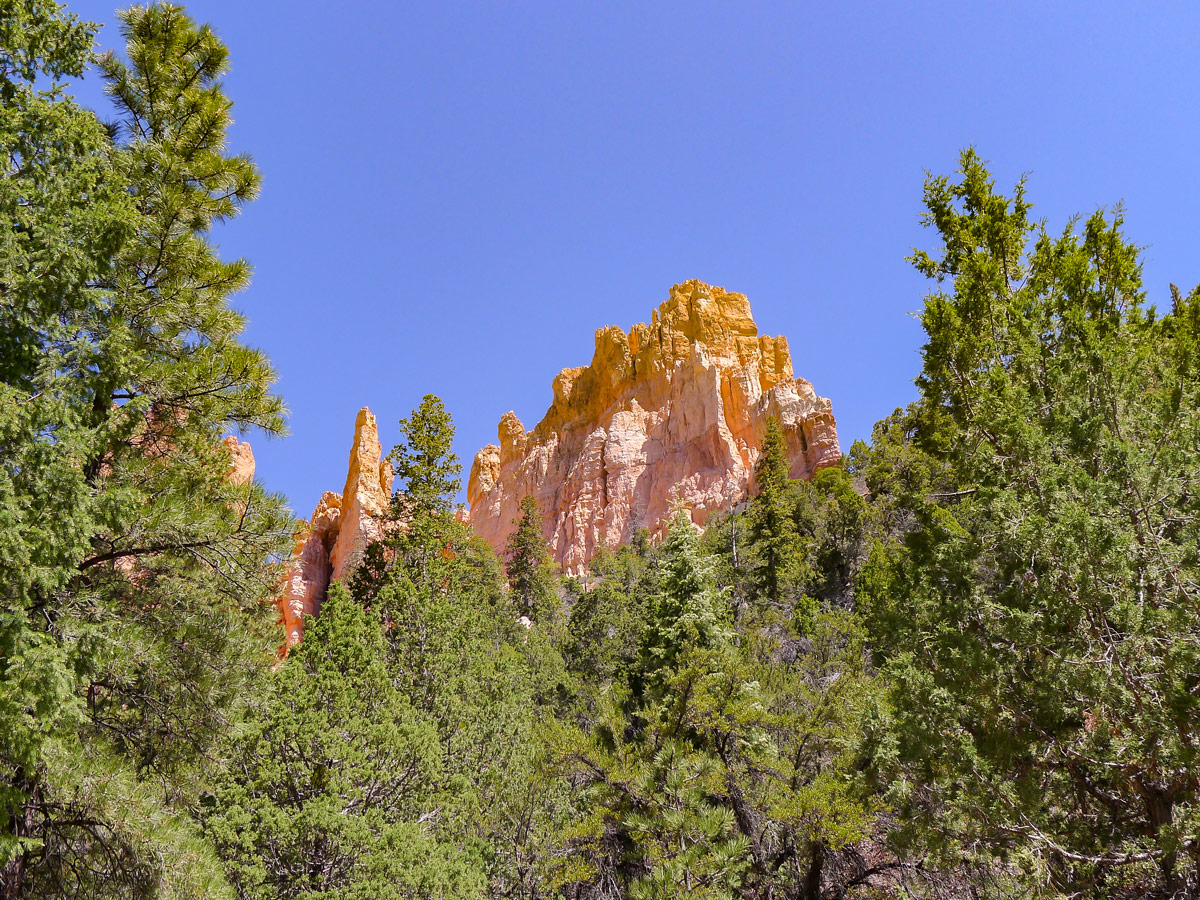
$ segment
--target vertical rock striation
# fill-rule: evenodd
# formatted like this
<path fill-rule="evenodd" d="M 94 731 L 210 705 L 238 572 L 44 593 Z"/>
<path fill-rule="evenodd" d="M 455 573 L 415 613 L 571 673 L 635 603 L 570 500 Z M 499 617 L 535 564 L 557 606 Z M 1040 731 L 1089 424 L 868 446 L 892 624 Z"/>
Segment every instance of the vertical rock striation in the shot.
<path fill-rule="evenodd" d="M 468 484 L 471 525 L 501 553 L 525 495 L 535 496 L 546 522 L 546 536 L 555 559 L 569 572 L 579 573 L 599 547 L 613 548 L 629 540 L 638 528 L 660 529 L 676 500 L 688 505 L 698 526 L 714 511 L 730 509 L 746 497 L 767 419 L 778 418 L 788 447 L 792 478 L 808 478 L 819 468 L 837 464 L 841 457 L 830 400 L 818 397 L 809 382 L 794 377 L 786 338 L 759 335 L 746 296 L 692 280 L 673 287 L 667 300 L 653 313 L 650 324 L 636 324 L 628 333 L 612 325 L 596 331 L 594 355 L 590 366 L 564 369 L 553 380 L 553 402 L 541 422 L 528 432 L 512 411 L 500 418 L 497 444 L 485 446 L 475 457 Z"/>
<path fill-rule="evenodd" d="M 385 516 L 390 506 L 393 475 L 392 465 L 383 459 L 376 417 L 364 406 L 358 413 L 355 424 L 355 434 L 350 456 L 347 479 L 341 498 L 340 521 L 337 538 L 330 551 L 331 580 L 342 580 L 357 566 L 368 544 L 383 537 Z"/>
<path fill-rule="evenodd" d="M 746 497 L 768 418 L 778 418 L 787 444 L 792 477 L 805 478 L 841 459 L 831 401 L 817 396 L 810 383 L 795 377 L 786 339 L 759 335 L 746 296 L 694 281 L 675 286 L 647 324 L 637 324 L 627 333 L 614 325 L 597 330 L 591 365 L 563 370 L 552 381 L 553 402 L 541 422 L 528 432 L 512 411 L 500 418 L 497 444 L 485 446 L 475 457 L 468 484 L 469 515 L 459 514 L 499 552 L 503 552 L 524 495 L 535 496 L 546 522 L 546 536 L 556 560 L 570 573 L 579 573 L 599 547 L 616 548 L 642 527 L 659 531 L 677 500 L 688 506 L 698 526 L 714 511 L 731 509 Z M 358 413 L 343 494 L 325 492 L 309 521 L 300 523 L 278 602 L 289 646 L 303 639 L 304 617 L 318 611 L 331 582 L 348 577 L 370 542 L 384 536 L 392 488 L 392 467 L 382 456 L 375 417 L 365 407 Z M 232 478 L 243 478 L 243 453 L 254 471 L 248 444 L 229 443 Z"/>

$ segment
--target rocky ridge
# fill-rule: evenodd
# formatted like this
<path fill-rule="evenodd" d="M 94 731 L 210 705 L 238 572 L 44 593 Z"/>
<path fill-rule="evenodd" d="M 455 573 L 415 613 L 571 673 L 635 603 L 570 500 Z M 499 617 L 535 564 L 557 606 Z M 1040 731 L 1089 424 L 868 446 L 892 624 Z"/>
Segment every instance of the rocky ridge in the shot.
<path fill-rule="evenodd" d="M 498 441 L 476 453 L 468 484 L 469 519 L 476 532 L 502 553 L 523 496 L 533 495 L 544 517 L 546 538 L 556 561 L 569 573 L 580 573 L 599 547 L 616 548 L 641 528 L 660 530 L 676 502 L 689 506 L 694 523 L 701 526 L 712 512 L 731 509 L 747 496 L 768 418 L 780 420 L 794 478 L 807 478 L 820 468 L 837 464 L 841 457 L 830 400 L 818 397 L 809 381 L 795 377 L 786 338 L 759 335 L 746 296 L 693 280 L 675 286 L 648 323 L 633 326 L 628 333 L 614 325 L 597 330 L 591 365 L 564 369 L 552 380 L 553 400 L 543 419 L 529 432 L 512 411 L 499 421 Z"/>
<path fill-rule="evenodd" d="M 777 417 L 786 440 L 793 478 L 806 478 L 841 459 L 830 400 L 818 397 L 809 382 L 795 377 L 786 338 L 759 335 L 746 296 L 692 280 L 675 286 L 647 324 L 636 324 L 628 333 L 613 325 L 597 330 L 591 365 L 564 369 L 553 379 L 553 402 L 541 422 L 528 432 L 512 411 L 500 419 L 498 441 L 475 455 L 468 484 L 469 510 L 458 515 L 502 554 L 526 493 L 537 499 L 554 559 L 569 573 L 580 574 L 599 547 L 616 548 L 642 527 L 660 531 L 676 502 L 686 505 L 698 526 L 713 512 L 732 508 L 747 496 L 768 418 Z M 349 576 L 369 542 L 383 537 L 394 472 L 382 455 L 375 416 L 365 407 L 358 412 L 343 493 L 325 491 L 308 521 L 300 521 L 277 601 L 288 647 L 302 641 L 305 617 L 319 610 L 331 582 Z M 233 477 L 242 477 L 242 446 L 230 443 Z"/>

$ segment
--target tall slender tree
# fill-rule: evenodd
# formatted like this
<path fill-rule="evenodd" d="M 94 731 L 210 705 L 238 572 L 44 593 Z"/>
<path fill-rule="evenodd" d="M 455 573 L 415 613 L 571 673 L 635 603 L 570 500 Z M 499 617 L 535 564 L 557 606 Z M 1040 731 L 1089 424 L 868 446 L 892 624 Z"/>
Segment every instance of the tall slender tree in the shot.
<path fill-rule="evenodd" d="M 460 468 L 451 450 L 454 426 L 440 399 L 429 394 L 401 425 L 401 441 L 388 457 L 394 461 L 399 486 L 392 506 L 398 526 L 366 555 L 371 572 L 354 580 L 355 598 L 383 618 L 396 684 L 415 710 L 434 724 L 440 746 L 437 814 L 426 822 L 426 830 L 471 852 L 493 896 L 537 897 L 545 891 L 543 852 L 560 824 L 562 785 L 540 779 L 535 763 L 539 752 L 535 732 L 539 719 L 549 716 L 564 668 L 556 649 L 543 638 L 542 630 L 527 631 L 518 624 L 518 614 L 495 551 L 455 518 L 452 509 Z"/>
<path fill-rule="evenodd" d="M 755 559 L 753 569 L 755 585 L 760 598 L 774 606 L 779 607 L 797 561 L 800 557 L 797 529 L 793 518 L 789 493 L 790 465 L 778 420 L 772 417 L 768 420 L 761 448 L 761 454 L 755 468 L 756 495 L 752 498 L 749 509 L 749 543 Z"/>
<path fill-rule="evenodd" d="M 461 463 L 452 450 L 455 431 L 450 415 L 439 397 L 428 393 L 410 416 L 400 419 L 399 426 L 401 440 L 388 456 L 394 467 L 397 479 L 395 501 L 397 512 L 402 518 L 449 512 L 455 495 L 461 487 Z"/>
<path fill-rule="evenodd" d="M 511 593 L 520 614 L 544 625 L 556 620 L 560 605 L 552 560 L 543 535 L 543 520 L 535 499 L 530 495 L 520 501 L 520 515 L 516 522 L 516 529 L 507 541 L 505 569 Z"/>

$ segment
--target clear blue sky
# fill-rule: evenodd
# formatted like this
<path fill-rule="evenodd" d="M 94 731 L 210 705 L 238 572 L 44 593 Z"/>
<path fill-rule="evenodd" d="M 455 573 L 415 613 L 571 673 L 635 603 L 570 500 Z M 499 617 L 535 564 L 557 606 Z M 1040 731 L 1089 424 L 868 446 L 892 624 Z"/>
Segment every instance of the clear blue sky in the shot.
<path fill-rule="evenodd" d="M 550 402 L 550 379 L 561 367 L 590 361 L 594 328 L 646 320 L 674 282 L 694 277 L 747 293 L 762 331 L 789 337 L 797 372 L 832 399 L 844 448 L 913 394 L 922 332 L 909 314 L 920 307 L 924 285 L 904 260 L 911 247 L 932 245 L 918 224 L 923 171 L 951 172 L 959 148 L 974 143 L 1005 187 L 1027 171 L 1036 214 L 1059 228 L 1068 215 L 1124 200 L 1129 234 L 1144 246 L 1150 298 L 1165 305 L 1168 282 L 1199 283 L 1200 3 L 1170 3 L 560 3 L 348 2 L 195 0 L 188 11 L 213 25 L 231 47 L 233 69 L 225 84 L 235 101 L 234 149 L 253 153 L 265 177 L 262 198 L 216 235 L 226 256 L 245 255 L 256 265 L 253 286 L 236 301 L 250 318 L 248 340 L 271 354 L 291 413 L 289 438 L 271 441 L 252 435 L 260 478 L 306 517 L 322 490 L 342 488 L 355 412 L 366 403 L 379 416 L 386 446 L 397 438 L 396 422 L 429 391 L 443 396 L 458 426 L 457 449 L 466 466 L 510 407 L 532 428 Z M 110 2 L 71 2 L 75 11 L 103 23 L 102 46 L 120 46 Z"/>

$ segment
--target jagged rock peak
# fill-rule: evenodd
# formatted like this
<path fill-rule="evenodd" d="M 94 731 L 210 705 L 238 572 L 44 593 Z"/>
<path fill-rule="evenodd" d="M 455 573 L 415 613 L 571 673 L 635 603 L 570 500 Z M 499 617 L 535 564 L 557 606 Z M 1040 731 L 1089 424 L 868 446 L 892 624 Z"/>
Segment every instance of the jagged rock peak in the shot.
<path fill-rule="evenodd" d="M 331 581 L 344 579 L 359 562 L 367 544 L 383 536 L 393 479 L 393 467 L 382 455 L 376 417 L 364 406 L 357 415 L 343 494 L 327 491 L 323 493 L 310 520 L 300 522 L 295 533 L 292 559 L 285 572 L 278 604 L 289 647 L 302 641 L 305 617 L 318 611 Z"/>
<path fill-rule="evenodd" d="M 668 299 L 653 312 L 649 324 L 636 324 L 627 332 L 614 325 L 596 330 L 594 356 L 589 366 L 562 369 L 552 382 L 552 404 L 541 421 L 528 433 L 512 411 L 500 418 L 498 442 L 477 452 L 468 483 L 471 525 L 501 553 L 513 526 L 522 497 L 534 495 L 546 521 L 546 536 L 556 560 L 569 572 L 580 572 L 599 546 L 614 547 L 630 539 L 638 528 L 660 529 L 676 498 L 689 506 L 698 525 L 713 511 L 731 508 L 745 497 L 768 418 L 778 417 L 787 442 L 793 477 L 808 477 L 819 468 L 838 463 L 840 453 L 830 401 L 817 396 L 809 382 L 794 377 L 787 339 L 759 334 L 746 296 L 694 280 L 673 286 Z"/>

